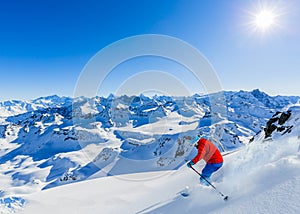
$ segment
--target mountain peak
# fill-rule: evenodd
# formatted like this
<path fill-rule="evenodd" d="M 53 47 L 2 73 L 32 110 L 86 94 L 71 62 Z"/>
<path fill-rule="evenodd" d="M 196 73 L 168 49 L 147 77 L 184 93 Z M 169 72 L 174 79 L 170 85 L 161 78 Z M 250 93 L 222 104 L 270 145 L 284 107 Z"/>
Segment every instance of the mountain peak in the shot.
<path fill-rule="evenodd" d="M 262 99 L 267 97 L 271 97 L 269 95 L 264 92 L 263 92 L 258 89 L 254 89 L 251 93 L 252 95 L 258 99 Z"/>

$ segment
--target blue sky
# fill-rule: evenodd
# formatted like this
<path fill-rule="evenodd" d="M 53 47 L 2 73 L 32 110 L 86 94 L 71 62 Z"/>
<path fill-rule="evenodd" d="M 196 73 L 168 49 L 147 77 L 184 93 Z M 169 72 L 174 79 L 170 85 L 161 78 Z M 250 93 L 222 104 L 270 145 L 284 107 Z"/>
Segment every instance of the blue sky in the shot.
<path fill-rule="evenodd" d="M 67 96 L 72 96 L 78 78 L 86 63 L 100 50 L 110 44 L 126 37 L 143 34 L 162 34 L 172 36 L 187 42 L 198 49 L 208 59 L 215 69 L 224 90 L 250 90 L 258 88 L 272 95 L 300 95 L 300 86 L 299 82 L 300 62 L 300 2 L 296 0 L 285 1 L 265 0 L 233 0 L 229 1 L 223 0 L 135 0 L 119 1 L 113 0 L 85 1 L 47 0 L 43 1 L 33 0 L 24 1 L 20 0 L 0 1 L 0 100 L 17 99 L 30 99 L 55 94 Z M 153 66 L 153 60 L 131 60 L 128 66 L 123 66 L 125 73 L 121 76 L 117 68 L 110 76 L 104 89 L 100 89 L 99 93 L 104 95 L 115 90 L 121 82 L 120 78 L 127 78 L 133 75 L 133 70 L 169 70 L 176 69 L 174 65 L 166 68 L 170 63 L 157 62 L 157 66 Z M 251 14 L 256 12 L 260 4 L 278 8 L 277 26 L 269 32 L 265 33 L 256 32 L 247 24 L 251 19 Z M 190 85 L 192 91 L 197 92 L 202 91 L 202 86 L 197 84 L 191 77 L 181 77 Z"/>

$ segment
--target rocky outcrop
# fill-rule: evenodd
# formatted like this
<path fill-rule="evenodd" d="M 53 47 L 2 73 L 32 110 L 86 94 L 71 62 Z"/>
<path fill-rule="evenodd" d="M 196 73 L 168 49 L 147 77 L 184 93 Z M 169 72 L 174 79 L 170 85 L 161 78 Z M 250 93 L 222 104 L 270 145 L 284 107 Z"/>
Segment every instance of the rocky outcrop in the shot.
<path fill-rule="evenodd" d="M 290 132 L 293 127 L 293 125 L 284 125 L 289 118 L 290 118 L 292 113 L 291 112 L 289 109 L 287 112 L 281 112 L 279 111 L 274 114 L 272 118 L 271 117 L 267 123 L 266 122 L 266 127 L 264 128 L 265 138 L 267 138 L 271 137 L 273 132 L 276 130 L 277 132 L 281 132 L 283 134 Z"/>

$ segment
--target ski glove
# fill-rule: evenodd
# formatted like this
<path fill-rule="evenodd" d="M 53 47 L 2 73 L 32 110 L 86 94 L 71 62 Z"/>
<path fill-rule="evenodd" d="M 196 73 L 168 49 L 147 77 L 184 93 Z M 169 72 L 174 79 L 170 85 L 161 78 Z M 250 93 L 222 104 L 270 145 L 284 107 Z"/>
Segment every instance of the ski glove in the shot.
<path fill-rule="evenodd" d="M 191 166 L 195 164 L 193 161 L 191 161 L 187 163 L 187 167 L 191 168 Z"/>

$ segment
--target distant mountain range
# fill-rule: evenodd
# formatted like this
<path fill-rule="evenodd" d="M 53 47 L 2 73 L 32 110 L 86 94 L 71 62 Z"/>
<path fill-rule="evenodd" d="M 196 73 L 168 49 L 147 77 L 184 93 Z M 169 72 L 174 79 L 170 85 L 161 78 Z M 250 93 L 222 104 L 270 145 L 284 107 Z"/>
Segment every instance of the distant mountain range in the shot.
<path fill-rule="evenodd" d="M 28 187 L 26 191 L 33 192 L 37 189 L 49 188 L 68 183 L 91 178 L 130 173 L 174 169 L 182 165 L 184 158 L 188 158 L 193 147 L 193 137 L 197 134 L 207 135 L 223 152 L 234 150 L 248 143 L 251 138 L 265 127 L 269 119 L 278 111 L 286 111 L 299 103 L 300 97 L 292 96 L 270 96 L 258 90 L 249 92 L 245 91 L 233 92 L 228 91 L 210 95 L 195 95 L 188 97 L 180 97 L 160 96 L 148 97 L 143 95 L 137 96 L 124 96 L 116 97 L 112 95 L 106 98 L 101 97 L 87 98 L 82 97 L 74 99 L 67 97 L 49 96 L 30 101 L 8 101 L 0 103 L 0 169 L 2 173 L 2 178 L 12 185 L 2 194 L 9 194 L 24 185 Z"/>

